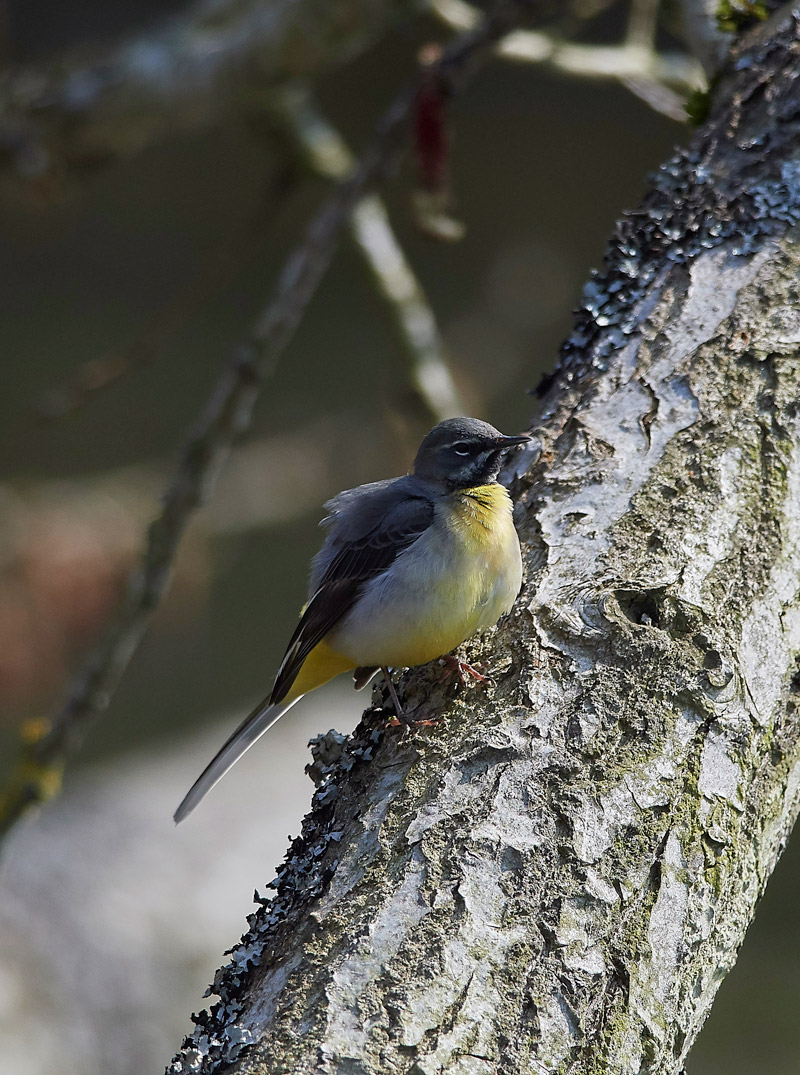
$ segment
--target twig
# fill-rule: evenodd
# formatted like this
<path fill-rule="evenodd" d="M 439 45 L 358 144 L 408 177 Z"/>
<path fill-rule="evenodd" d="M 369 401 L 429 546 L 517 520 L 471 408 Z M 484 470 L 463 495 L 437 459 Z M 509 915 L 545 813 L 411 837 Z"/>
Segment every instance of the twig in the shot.
<path fill-rule="evenodd" d="M 387 112 L 352 176 L 340 184 L 311 223 L 304 239 L 290 256 L 280 276 L 274 296 L 232 363 L 228 364 L 215 387 L 209 405 L 186 446 L 176 477 L 167 490 L 162 513 L 150 527 L 141 563 L 131 579 L 126 602 L 98 650 L 72 684 L 66 702 L 49 725 L 42 722 L 23 728 L 23 750 L 0 805 L 0 832 L 6 831 L 31 806 L 56 794 L 61 770 L 69 757 L 79 748 L 91 719 L 106 707 L 168 584 L 175 553 L 193 513 L 207 497 L 236 436 L 247 428 L 261 378 L 273 372 L 330 262 L 347 219 L 366 191 L 383 179 L 399 157 L 416 88 L 412 86 L 400 93 Z M 477 27 L 451 42 L 437 65 L 442 84 L 452 92 L 461 86 L 473 69 L 492 54 L 495 43 L 525 17 L 532 0 L 506 0 Z"/>
<path fill-rule="evenodd" d="M 732 42 L 731 35 L 722 31 L 717 20 L 718 0 L 679 0 L 685 40 L 693 53 L 702 64 L 708 79 L 712 80 L 719 70 Z"/>
<path fill-rule="evenodd" d="M 651 79 L 628 76 L 619 80 L 624 87 L 655 111 L 678 123 L 683 123 L 687 122 L 686 96 L 678 94 L 668 86 Z"/>
<path fill-rule="evenodd" d="M 639 47 L 651 52 L 656 50 L 656 37 L 658 25 L 658 15 L 660 0 L 631 0 L 626 29 L 626 45 L 634 47 Z"/>
<path fill-rule="evenodd" d="M 425 295 L 393 232 L 384 203 L 376 194 L 360 198 L 349 218 L 348 228 L 378 291 L 386 301 L 399 332 L 413 390 L 423 411 L 434 422 L 463 413 L 464 407 L 444 356 L 443 346 L 434 315 Z M 354 160 L 342 138 L 314 106 L 310 94 L 303 87 L 291 87 L 277 95 L 276 108 L 290 128 L 309 166 L 319 175 L 340 180 L 352 171 Z"/>
<path fill-rule="evenodd" d="M 557 39 L 541 31 L 517 30 L 506 36 L 498 45 L 497 54 L 508 60 L 539 64 L 570 76 L 594 79 L 606 79 L 639 86 L 644 81 L 674 88 L 683 92 L 704 86 L 705 82 L 702 70 L 698 63 L 686 54 L 679 52 L 660 53 L 653 48 L 644 48 L 639 39 L 640 25 L 638 20 L 633 23 L 635 36 L 618 45 L 604 46 L 574 43 Z M 474 26 L 480 18 L 480 11 L 464 0 L 429 0 L 432 11 L 451 28 L 462 31 Z M 655 97 L 647 103 L 654 105 Z"/>
<path fill-rule="evenodd" d="M 694 87 L 682 86 L 683 96 L 663 82 L 649 76 L 628 75 L 620 78 L 620 82 L 632 93 L 654 110 L 677 122 L 687 122 L 685 99 L 687 91 Z M 631 0 L 626 29 L 624 47 L 631 53 L 637 49 L 641 51 L 643 66 L 647 66 L 651 58 L 658 55 L 656 43 L 660 0 Z"/>

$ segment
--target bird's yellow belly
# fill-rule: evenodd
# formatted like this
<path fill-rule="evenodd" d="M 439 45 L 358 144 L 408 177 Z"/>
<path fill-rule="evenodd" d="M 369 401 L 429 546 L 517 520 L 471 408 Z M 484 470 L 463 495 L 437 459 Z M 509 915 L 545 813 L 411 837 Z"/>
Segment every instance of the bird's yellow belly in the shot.
<path fill-rule="evenodd" d="M 439 506 L 431 528 L 395 561 L 390 570 L 369 583 L 355 608 L 326 638 L 331 647 L 360 665 L 414 666 L 428 662 L 451 651 L 476 632 L 494 624 L 512 605 L 521 585 L 521 561 L 519 543 L 511 516 L 511 502 L 505 489 L 497 484 L 453 495 L 451 501 Z"/>

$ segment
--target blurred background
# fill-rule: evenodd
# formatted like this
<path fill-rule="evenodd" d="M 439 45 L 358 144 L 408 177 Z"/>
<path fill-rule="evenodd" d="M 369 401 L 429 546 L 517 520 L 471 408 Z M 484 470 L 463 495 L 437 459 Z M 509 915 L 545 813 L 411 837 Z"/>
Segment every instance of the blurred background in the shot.
<path fill-rule="evenodd" d="M 365 699 L 338 683 L 299 706 L 178 831 L 170 820 L 175 805 L 227 731 L 267 691 L 304 596 L 308 561 L 319 543 L 320 504 L 339 489 L 405 471 L 428 422 L 411 393 L 403 344 L 353 245 L 344 241 L 294 340 L 262 393 L 250 436 L 230 460 L 212 502 L 193 523 L 178 560 L 174 583 L 108 710 L 66 776 L 64 795 L 14 832 L 0 872 L 0 1054 L 14 1075 L 140 1075 L 168 1063 L 227 948 L 239 938 L 254 888 L 263 892 L 310 800 L 311 785 L 303 774 L 311 734 L 355 726 Z M 276 151 L 275 132 L 249 115 L 159 141 L 127 159 L 69 174 L 5 166 L 0 194 L 0 781 L 8 775 L 21 722 L 52 712 L 115 606 L 188 428 L 197 417 L 223 363 L 264 305 L 283 262 L 328 187 Z M 413 177 L 407 164 L 384 191 L 395 231 L 431 303 L 464 410 L 513 433 L 527 426 L 532 408 L 528 392 L 552 366 L 589 268 L 598 265 L 616 216 L 641 200 L 648 173 L 691 133 L 613 80 L 581 80 L 527 65 L 491 63 L 452 104 L 452 212 L 467 228 L 460 243 L 438 243 L 423 235 L 408 206 Z M 778 868 L 740 958 L 689 1061 L 687 1075 L 794 1075 L 800 1066 L 796 1029 L 800 965 L 795 893 L 800 879 L 800 848 L 793 848 Z M 51 0 L 0 2 L 0 48 L 8 65 L 50 68 L 65 50 L 97 49 L 188 8 L 186 0 L 64 4 Z M 414 74 L 421 46 L 449 39 L 441 21 L 422 15 L 390 30 L 354 59 L 314 80 L 319 107 L 352 147 L 360 148 L 399 87 Z M 626 5 L 597 3 L 586 32 L 594 43 L 614 42 L 623 33 Z"/>

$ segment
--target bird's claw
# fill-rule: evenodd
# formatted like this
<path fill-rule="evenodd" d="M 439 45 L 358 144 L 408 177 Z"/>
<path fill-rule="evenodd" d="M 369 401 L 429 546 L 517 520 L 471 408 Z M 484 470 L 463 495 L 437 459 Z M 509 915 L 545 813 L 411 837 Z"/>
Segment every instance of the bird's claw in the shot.
<path fill-rule="evenodd" d="M 395 715 L 387 723 L 386 728 L 394 728 L 401 727 L 405 733 L 410 733 L 414 730 L 421 727 L 435 727 L 438 723 L 437 718 L 427 718 L 413 719 L 404 717 L 401 719 Z"/>
<path fill-rule="evenodd" d="M 477 681 L 484 683 L 492 683 L 491 678 L 483 674 L 468 663 L 453 655 L 450 654 L 440 658 L 440 662 L 444 667 L 457 675 L 461 685 L 464 686 L 466 683 L 465 673 Z"/>

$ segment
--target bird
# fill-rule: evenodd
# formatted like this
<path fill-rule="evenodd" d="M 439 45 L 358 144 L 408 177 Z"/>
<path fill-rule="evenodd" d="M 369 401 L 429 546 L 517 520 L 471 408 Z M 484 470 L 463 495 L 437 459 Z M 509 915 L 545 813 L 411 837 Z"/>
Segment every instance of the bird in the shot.
<path fill-rule="evenodd" d="M 528 434 L 505 436 L 487 422 L 461 416 L 440 422 L 423 438 L 410 472 L 403 476 L 363 485 L 339 493 L 324 505 L 326 537 L 311 566 L 308 600 L 277 672 L 272 691 L 233 732 L 185 796 L 174 815 L 176 824 L 186 818 L 243 754 L 302 697 L 344 671 L 353 671 L 355 687 L 363 686 L 380 670 L 386 679 L 399 722 L 408 724 L 388 670 L 426 664 L 448 654 L 475 633 L 493 626 L 512 607 L 522 584 L 522 559 L 509 493 L 497 480 L 506 452 L 532 440 Z M 463 679 L 463 669 L 484 679 L 464 662 L 450 658 Z"/>

